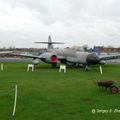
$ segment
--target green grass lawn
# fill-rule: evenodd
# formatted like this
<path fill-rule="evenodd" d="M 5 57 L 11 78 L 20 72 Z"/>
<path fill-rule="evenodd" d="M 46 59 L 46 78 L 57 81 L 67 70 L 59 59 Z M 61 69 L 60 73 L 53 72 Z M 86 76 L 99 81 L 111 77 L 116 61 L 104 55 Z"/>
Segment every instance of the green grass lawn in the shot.
<path fill-rule="evenodd" d="M 120 87 L 120 65 L 104 65 L 103 70 L 104 74 L 102 75 L 100 74 L 98 66 L 94 66 L 91 71 L 87 72 L 80 68 L 68 68 L 66 73 L 61 72 L 61 73 L 58 72 L 58 68 L 52 68 L 47 64 L 41 64 L 36 67 L 34 72 L 28 72 L 26 71 L 28 63 L 12 62 L 1 62 L 4 63 L 4 71 L 0 71 L 0 120 L 114 120 L 120 120 L 120 113 L 103 113 L 105 114 L 100 113 L 92 114 L 92 109 L 98 110 L 97 109 L 107 110 L 112 109 L 112 110 L 116 109 L 120 109 L 120 93 L 116 94 L 112 94 L 108 91 L 100 92 L 98 87 L 91 81 L 95 79 L 100 80 L 113 80 L 117 81 L 116 85 Z M 18 97 L 16 113 L 14 117 L 12 117 L 12 113 L 14 97 L 14 91 L 8 94 L 3 94 L 15 87 L 16 82 L 18 86 Z"/>

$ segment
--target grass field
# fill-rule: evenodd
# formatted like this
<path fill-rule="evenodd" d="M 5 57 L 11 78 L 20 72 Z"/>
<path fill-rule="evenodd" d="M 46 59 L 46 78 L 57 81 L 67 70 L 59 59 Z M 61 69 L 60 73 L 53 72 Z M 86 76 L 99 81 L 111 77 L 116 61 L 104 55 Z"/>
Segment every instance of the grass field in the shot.
<path fill-rule="evenodd" d="M 120 111 L 116 113 L 113 112 L 115 108 L 116 109 L 120 110 L 120 93 L 116 94 L 112 94 L 108 91 L 100 92 L 98 87 L 93 83 L 92 79 L 103 80 L 116 80 L 117 82 L 116 86 L 120 86 L 120 65 L 104 65 L 103 69 L 104 73 L 102 76 L 99 71 L 98 66 L 94 66 L 91 71 L 87 72 L 80 68 L 71 68 L 67 69 L 67 73 L 59 73 L 57 68 L 54 69 L 50 67 L 50 65 L 45 64 L 41 64 L 36 67 L 34 72 L 27 72 L 26 69 L 28 63 L 12 62 L 4 62 L 4 71 L 0 71 L 0 120 L 114 120 L 120 120 Z M 14 91 L 8 94 L 6 93 L 14 87 L 16 83 L 18 86 L 18 97 L 16 115 L 12 118 L 12 113 L 14 97 Z M 112 113 L 97 113 L 93 114 L 91 109 L 95 109 L 97 112 L 97 109 L 107 110 L 111 109 L 113 110 Z"/>

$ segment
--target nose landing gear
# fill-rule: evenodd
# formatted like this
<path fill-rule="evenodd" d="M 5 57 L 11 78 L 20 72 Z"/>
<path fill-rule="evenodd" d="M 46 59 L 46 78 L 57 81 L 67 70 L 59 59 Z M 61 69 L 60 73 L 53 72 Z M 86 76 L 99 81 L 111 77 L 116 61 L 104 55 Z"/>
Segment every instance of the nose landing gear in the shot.
<path fill-rule="evenodd" d="M 87 71 L 91 70 L 91 69 L 87 64 L 85 67 L 85 71 Z"/>

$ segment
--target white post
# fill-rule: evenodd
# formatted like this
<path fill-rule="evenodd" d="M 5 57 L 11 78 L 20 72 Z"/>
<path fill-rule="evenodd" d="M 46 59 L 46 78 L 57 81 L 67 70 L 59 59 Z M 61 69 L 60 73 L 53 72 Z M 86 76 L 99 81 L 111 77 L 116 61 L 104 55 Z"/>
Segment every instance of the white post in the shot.
<path fill-rule="evenodd" d="M 29 66 L 27 66 L 27 71 L 29 71 Z"/>
<path fill-rule="evenodd" d="M 3 67 L 4 68 L 2 63 L 1 66 L 1 71 L 3 71 Z"/>
<path fill-rule="evenodd" d="M 102 67 L 100 64 L 100 73 L 103 74 Z"/>
<path fill-rule="evenodd" d="M 16 111 L 16 107 L 17 99 L 17 84 L 15 87 L 15 96 L 14 101 L 13 114 L 12 115 L 14 116 Z"/>

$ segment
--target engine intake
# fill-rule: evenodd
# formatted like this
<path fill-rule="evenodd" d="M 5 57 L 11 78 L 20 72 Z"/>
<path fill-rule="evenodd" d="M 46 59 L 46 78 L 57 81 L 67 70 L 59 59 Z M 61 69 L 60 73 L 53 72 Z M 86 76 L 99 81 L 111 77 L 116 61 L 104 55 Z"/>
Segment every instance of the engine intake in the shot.
<path fill-rule="evenodd" d="M 86 60 L 88 64 L 93 64 L 91 65 L 100 64 L 100 60 L 98 56 L 99 55 L 94 54 L 90 54 L 88 55 Z"/>
<path fill-rule="evenodd" d="M 51 57 L 51 61 L 54 62 L 58 61 L 57 60 L 57 56 L 56 55 L 52 55 Z"/>
<path fill-rule="evenodd" d="M 35 65 L 39 64 L 41 62 L 40 59 L 33 59 L 32 63 Z"/>
<path fill-rule="evenodd" d="M 41 59 L 43 62 L 50 63 L 56 63 L 57 61 L 57 56 L 53 53 L 45 53 L 41 55 Z"/>

